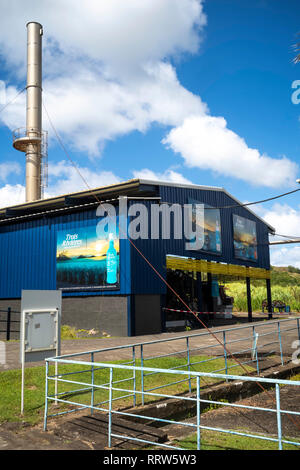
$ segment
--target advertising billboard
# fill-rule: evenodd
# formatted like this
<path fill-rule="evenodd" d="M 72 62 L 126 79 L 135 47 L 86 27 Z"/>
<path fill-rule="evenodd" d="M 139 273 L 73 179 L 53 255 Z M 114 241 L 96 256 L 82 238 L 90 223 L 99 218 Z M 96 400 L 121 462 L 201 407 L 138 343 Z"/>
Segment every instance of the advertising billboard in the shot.
<path fill-rule="evenodd" d="M 233 214 L 233 225 L 234 247 L 234 253 L 235 257 L 240 259 L 247 260 L 257 261 L 257 242 L 256 223 L 249 219 Z"/>
<path fill-rule="evenodd" d="M 204 239 L 202 240 L 203 244 L 201 250 L 210 253 L 217 254 L 221 254 L 222 250 L 221 225 L 220 210 L 206 204 L 204 204 L 204 212 L 203 222 L 204 226 L 202 231 Z M 194 215 L 195 213 L 195 204 L 203 204 L 199 201 L 197 201 L 189 198 L 188 203 L 193 204 L 193 208 L 192 213 L 193 223 L 195 223 Z"/>
<path fill-rule="evenodd" d="M 119 288 L 119 244 L 118 229 L 113 233 L 104 232 L 100 233 L 95 224 L 91 226 L 61 230 L 57 234 L 56 272 L 57 288 L 65 290 L 111 288 Z"/>

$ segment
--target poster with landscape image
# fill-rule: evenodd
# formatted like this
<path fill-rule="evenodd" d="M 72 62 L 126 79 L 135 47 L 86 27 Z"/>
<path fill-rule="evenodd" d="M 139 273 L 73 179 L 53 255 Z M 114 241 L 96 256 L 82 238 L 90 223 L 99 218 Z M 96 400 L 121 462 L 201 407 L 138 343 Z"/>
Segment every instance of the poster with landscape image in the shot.
<path fill-rule="evenodd" d="M 109 236 L 108 232 L 97 234 L 96 225 L 92 226 L 62 230 L 57 233 L 56 274 L 57 284 L 57 288 L 65 290 L 108 288 L 117 288 L 119 285 L 119 239 L 117 231 Z M 108 259 L 110 263 L 108 266 Z"/>
<path fill-rule="evenodd" d="M 216 209 L 209 205 L 204 204 L 203 232 L 204 237 L 202 250 L 211 253 L 215 253 L 220 254 L 222 251 L 221 228 L 220 210 Z M 193 224 L 196 223 L 195 210 L 195 204 L 203 204 L 202 202 L 193 199 L 189 199 L 188 203 L 193 205 L 192 216 L 192 220 Z"/>
<path fill-rule="evenodd" d="M 240 259 L 247 260 L 257 261 L 257 242 L 256 223 L 249 219 L 233 214 L 233 225 L 234 247 L 234 253 L 235 257 Z"/>

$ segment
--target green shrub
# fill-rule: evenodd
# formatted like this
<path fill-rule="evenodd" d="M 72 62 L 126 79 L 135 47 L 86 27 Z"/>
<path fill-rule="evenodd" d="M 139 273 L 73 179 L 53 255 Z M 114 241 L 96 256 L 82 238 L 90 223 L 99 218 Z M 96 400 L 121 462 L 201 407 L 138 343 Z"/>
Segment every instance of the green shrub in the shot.
<path fill-rule="evenodd" d="M 75 327 L 73 327 L 66 325 L 62 325 L 61 328 L 61 338 L 62 340 L 69 339 L 75 339 L 78 337 L 77 334 Z"/>

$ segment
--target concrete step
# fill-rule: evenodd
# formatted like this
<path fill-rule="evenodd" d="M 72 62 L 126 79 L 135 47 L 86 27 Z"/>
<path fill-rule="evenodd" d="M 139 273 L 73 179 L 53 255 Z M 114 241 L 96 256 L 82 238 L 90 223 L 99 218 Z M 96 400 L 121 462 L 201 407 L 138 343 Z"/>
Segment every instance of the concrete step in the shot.
<path fill-rule="evenodd" d="M 65 440 L 74 439 L 84 442 L 89 442 L 92 449 L 99 450 L 107 448 L 108 442 L 108 413 L 97 412 L 92 415 L 85 415 L 65 421 L 62 426 L 58 426 L 54 433 L 61 438 Z M 121 418 L 112 414 L 112 433 L 140 439 L 147 441 L 158 443 L 163 443 L 167 441 L 168 437 L 166 431 L 149 426 L 143 423 L 138 423 Z M 126 449 L 139 448 L 145 447 L 146 444 L 139 443 L 133 440 L 128 440 L 112 437 L 112 448 Z"/>

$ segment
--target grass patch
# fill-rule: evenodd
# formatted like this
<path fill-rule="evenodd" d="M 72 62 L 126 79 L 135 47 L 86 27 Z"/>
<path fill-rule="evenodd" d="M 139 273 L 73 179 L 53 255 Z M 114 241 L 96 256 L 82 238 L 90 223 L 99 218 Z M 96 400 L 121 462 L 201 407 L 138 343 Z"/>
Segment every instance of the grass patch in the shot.
<path fill-rule="evenodd" d="M 21 377 L 21 370 L 0 371 L 0 422 L 11 421 L 24 421 L 34 424 L 40 421 L 43 417 L 45 397 L 45 367 L 33 367 L 25 369 L 24 417 L 20 413 Z M 189 392 L 189 385 L 188 380 L 174 385 L 168 386 L 170 382 L 180 381 L 186 377 L 179 374 L 152 374 L 144 377 L 144 390 L 161 387 L 153 392 L 174 395 Z M 83 365 L 64 365 L 59 365 L 59 374 L 71 374 L 63 377 L 74 382 L 85 382 L 91 385 L 91 367 Z M 186 358 L 180 357 L 168 357 L 144 361 L 144 366 L 165 369 L 169 369 L 186 364 Z M 118 369 L 113 372 L 114 383 L 120 381 L 115 387 L 133 390 L 133 371 Z M 191 366 L 191 371 L 211 372 L 224 368 L 224 359 L 220 358 L 211 361 Z M 94 385 L 109 384 L 109 370 L 102 368 L 94 371 Z M 59 382 L 58 393 L 64 393 L 84 388 L 82 384 Z M 108 390 L 96 389 L 94 395 L 94 404 L 108 400 Z M 91 403 L 91 390 L 76 395 L 76 401 L 86 405 Z M 133 397 L 128 397 L 114 402 L 116 407 L 133 405 Z M 141 373 L 136 371 L 136 390 L 140 391 L 142 382 Z M 201 378 L 201 387 L 220 380 L 216 379 Z M 190 362 L 200 362 L 209 358 L 205 356 L 192 356 Z M 245 371 L 238 366 L 232 369 L 236 375 L 242 375 Z M 128 393 L 119 391 L 113 391 L 113 398 L 117 398 Z M 54 394 L 54 381 L 49 381 L 49 395 Z M 55 412 L 62 411 L 69 406 L 61 403 L 59 409 L 55 408 Z M 141 395 L 137 393 L 136 404 L 141 404 Z M 153 397 L 145 396 L 145 402 L 153 401 Z M 65 399 L 72 401 L 73 394 L 69 393 Z M 49 374 L 54 375 L 54 366 L 50 366 Z M 50 400 L 50 415 L 54 405 Z M 191 380 L 192 390 L 195 386 L 195 380 Z M 115 361 L 114 364 L 121 364 L 125 361 Z M 247 369 L 250 373 L 254 369 L 248 366 Z M 228 361 L 228 365 L 234 365 L 234 361 Z M 140 367 L 140 361 L 136 360 L 136 365 Z M 180 370 L 187 370 L 183 366 Z"/>
<path fill-rule="evenodd" d="M 278 450 L 278 443 L 263 439 L 240 436 L 214 431 L 201 430 L 201 449 L 204 450 Z M 197 450 L 197 434 L 195 433 L 184 439 L 176 442 L 173 444 L 184 449 L 191 450 Z M 289 444 L 283 444 L 283 450 L 300 450 L 300 446 Z M 300 373 L 290 378 L 290 380 L 299 381 L 300 379 Z M 285 440 L 291 440 L 300 443 L 299 439 L 291 438 L 287 438 L 285 435 Z M 236 430 L 239 432 L 243 432 L 251 434 L 251 432 L 244 430 Z M 286 387 L 286 385 L 281 385 L 281 387 Z M 275 438 L 277 436 L 269 436 Z"/>
<path fill-rule="evenodd" d="M 201 450 L 278 450 L 278 443 L 257 438 L 252 438 L 211 431 L 203 430 L 201 432 Z M 197 438 L 196 434 L 183 440 L 175 442 L 176 446 L 189 450 L 193 450 L 197 449 Z M 300 450 L 299 446 L 288 444 L 283 444 L 283 450 Z M 295 442 L 300 442 L 294 438 Z"/>

